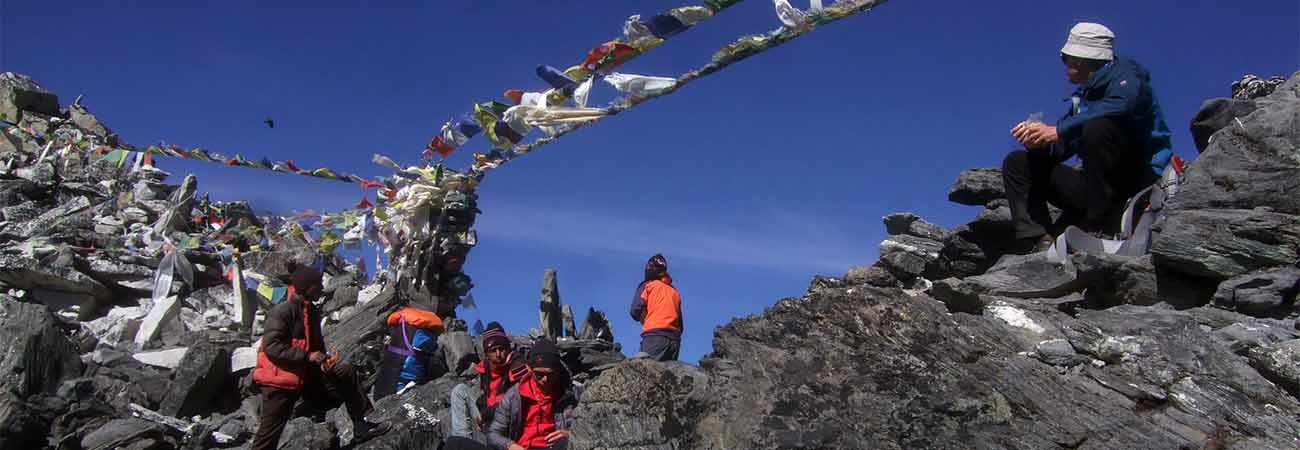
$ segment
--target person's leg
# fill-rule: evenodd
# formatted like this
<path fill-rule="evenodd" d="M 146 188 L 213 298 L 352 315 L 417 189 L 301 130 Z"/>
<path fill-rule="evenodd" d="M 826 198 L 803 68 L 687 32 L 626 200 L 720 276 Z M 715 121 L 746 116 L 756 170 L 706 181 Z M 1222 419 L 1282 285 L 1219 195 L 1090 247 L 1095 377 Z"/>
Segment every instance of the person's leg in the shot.
<path fill-rule="evenodd" d="M 1019 150 L 1009 153 L 1003 161 L 1002 172 L 1005 193 L 1011 213 L 1015 239 L 1024 239 L 1037 238 L 1048 233 L 1052 222 L 1047 204 L 1054 196 L 1051 189 L 1055 167 L 1059 165 L 1050 159 L 1049 151 L 1045 150 Z"/>
<path fill-rule="evenodd" d="M 340 362 L 327 369 L 322 369 L 322 375 L 323 386 L 328 392 L 331 397 L 342 401 L 354 422 L 360 420 L 374 408 L 370 400 L 366 395 L 360 381 L 356 376 L 354 368 L 346 362 Z"/>
<path fill-rule="evenodd" d="M 467 383 L 462 383 L 454 387 L 451 392 L 450 406 L 451 426 L 450 436 L 471 437 L 480 422 L 480 415 L 476 404 L 479 390 Z"/>
<path fill-rule="evenodd" d="M 275 450 L 278 446 L 281 435 L 292 414 L 294 405 L 299 397 L 299 391 L 281 389 L 272 387 L 262 386 L 262 401 L 259 425 L 251 446 L 251 450 Z"/>
<path fill-rule="evenodd" d="M 1120 211 L 1124 203 L 1148 177 L 1143 177 L 1142 170 L 1148 165 L 1141 161 L 1142 151 L 1115 121 L 1107 118 L 1098 118 L 1086 122 L 1083 126 L 1079 142 L 1079 156 L 1082 161 L 1085 182 L 1084 215 L 1081 227 L 1088 231 L 1100 232 L 1115 228 L 1118 224 L 1116 213 Z"/>
<path fill-rule="evenodd" d="M 664 361 L 674 361 L 679 360 L 679 355 L 681 343 L 680 340 L 670 340 L 668 351 L 666 353 Z"/>
<path fill-rule="evenodd" d="M 490 446 L 465 437 L 457 436 L 452 436 L 443 441 L 442 450 L 494 450 Z"/>
<path fill-rule="evenodd" d="M 665 361 L 669 353 L 671 340 L 661 336 L 650 335 L 642 338 L 640 348 L 640 352 L 646 353 L 650 359 L 661 361 Z"/>

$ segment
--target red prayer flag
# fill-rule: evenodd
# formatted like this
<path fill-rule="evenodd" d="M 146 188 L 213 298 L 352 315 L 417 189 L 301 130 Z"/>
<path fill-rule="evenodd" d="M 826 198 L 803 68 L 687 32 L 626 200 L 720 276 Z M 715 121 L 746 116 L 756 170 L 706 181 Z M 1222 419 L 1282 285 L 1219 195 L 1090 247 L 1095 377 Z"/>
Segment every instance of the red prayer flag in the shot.
<path fill-rule="evenodd" d="M 368 197 L 364 197 L 355 207 L 357 209 L 369 209 L 375 207 L 368 199 Z"/>

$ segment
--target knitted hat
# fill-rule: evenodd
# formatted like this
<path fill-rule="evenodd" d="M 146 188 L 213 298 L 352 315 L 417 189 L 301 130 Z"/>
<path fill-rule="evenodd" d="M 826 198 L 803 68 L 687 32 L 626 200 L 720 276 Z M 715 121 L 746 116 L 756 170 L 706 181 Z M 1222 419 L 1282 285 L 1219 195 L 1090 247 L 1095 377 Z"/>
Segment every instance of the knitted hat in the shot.
<path fill-rule="evenodd" d="M 1114 59 L 1114 45 L 1115 35 L 1110 29 L 1100 24 L 1083 22 L 1077 24 L 1071 29 L 1066 43 L 1061 50 L 1062 54 L 1079 58 L 1095 60 L 1110 61 Z"/>
<path fill-rule="evenodd" d="M 322 281 L 323 277 L 322 273 L 314 268 L 306 266 L 296 268 L 291 277 L 291 282 L 294 289 L 300 295 L 310 292 L 313 287 L 318 289 L 322 288 Z"/>
<path fill-rule="evenodd" d="M 663 274 L 667 273 L 667 265 L 666 258 L 661 254 L 656 254 L 647 261 L 644 269 L 645 279 L 647 281 L 660 278 Z"/>
<path fill-rule="evenodd" d="M 548 339 L 539 339 L 534 342 L 532 347 L 527 356 L 526 361 L 529 366 L 550 368 L 559 371 L 565 370 L 564 366 L 557 347 L 553 342 Z"/>
<path fill-rule="evenodd" d="M 496 346 L 510 346 L 510 339 L 500 324 L 494 321 L 488 324 L 482 336 L 484 350 Z"/>

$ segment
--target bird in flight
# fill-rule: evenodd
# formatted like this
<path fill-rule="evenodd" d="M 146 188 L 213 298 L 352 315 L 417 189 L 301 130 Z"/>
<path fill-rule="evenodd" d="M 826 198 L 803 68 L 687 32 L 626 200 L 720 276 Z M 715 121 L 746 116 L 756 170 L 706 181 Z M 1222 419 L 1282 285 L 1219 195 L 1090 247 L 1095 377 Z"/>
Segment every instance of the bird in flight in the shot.
<path fill-rule="evenodd" d="M 268 127 L 269 128 L 274 128 L 274 121 L 268 116 L 264 121 L 264 122 Z"/>

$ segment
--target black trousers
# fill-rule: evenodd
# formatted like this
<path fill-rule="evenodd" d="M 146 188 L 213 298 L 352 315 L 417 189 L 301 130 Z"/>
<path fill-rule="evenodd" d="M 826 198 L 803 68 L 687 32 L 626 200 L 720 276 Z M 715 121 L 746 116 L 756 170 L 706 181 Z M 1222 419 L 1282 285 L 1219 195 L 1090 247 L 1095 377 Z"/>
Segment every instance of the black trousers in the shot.
<path fill-rule="evenodd" d="M 667 337 L 655 335 L 643 336 L 640 346 L 640 351 L 648 354 L 650 358 L 659 361 L 674 361 L 678 359 L 680 348 L 680 341 L 672 339 Z"/>
<path fill-rule="evenodd" d="M 1065 165 L 1052 158 L 1048 149 L 1012 151 L 1003 161 L 1002 175 L 1017 239 L 1038 237 L 1048 233 L 1056 234 L 1072 224 L 1090 232 L 1116 233 L 1127 199 L 1159 179 L 1149 168 L 1143 144 L 1111 119 L 1099 118 L 1084 123 L 1078 142 L 1078 155 L 1083 164 L 1081 169 Z M 1054 224 L 1049 213 L 1048 202 L 1058 207 L 1064 212 Z"/>
<path fill-rule="evenodd" d="M 362 418 L 372 410 L 373 406 L 363 389 L 353 367 L 349 363 L 339 362 L 327 370 L 312 368 L 301 390 L 293 390 L 262 386 L 263 397 L 259 425 L 250 450 L 275 450 L 286 425 L 294 415 L 319 415 L 342 404 L 346 406 L 349 415 L 354 421 Z M 295 407 L 299 399 L 303 400 L 302 404 L 295 414 Z"/>

